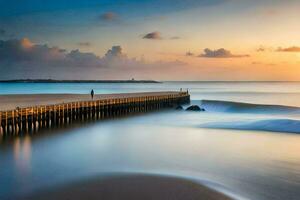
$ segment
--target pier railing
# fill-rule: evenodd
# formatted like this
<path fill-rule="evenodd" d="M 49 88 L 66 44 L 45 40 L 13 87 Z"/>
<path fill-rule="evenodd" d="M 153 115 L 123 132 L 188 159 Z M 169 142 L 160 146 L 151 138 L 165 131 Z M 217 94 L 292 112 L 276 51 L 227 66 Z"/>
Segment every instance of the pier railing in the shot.
<path fill-rule="evenodd" d="M 1 134 L 15 134 L 36 131 L 42 128 L 54 127 L 66 124 L 70 124 L 74 121 L 81 121 L 91 119 L 103 119 L 116 116 L 120 116 L 138 112 L 145 112 L 187 103 L 190 101 L 190 95 L 186 92 L 176 92 L 169 94 L 159 93 L 155 95 L 148 95 L 145 93 L 140 96 L 126 97 L 118 97 L 114 98 L 85 101 L 70 102 L 50 105 L 41 105 L 21 108 L 17 108 L 13 110 L 4 111 L 0 111 L 0 130 Z"/>

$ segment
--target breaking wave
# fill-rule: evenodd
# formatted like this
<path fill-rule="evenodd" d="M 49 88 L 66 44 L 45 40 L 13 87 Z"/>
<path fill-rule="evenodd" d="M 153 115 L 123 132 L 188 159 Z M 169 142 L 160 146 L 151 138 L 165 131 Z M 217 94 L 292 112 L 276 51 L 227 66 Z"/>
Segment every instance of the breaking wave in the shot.
<path fill-rule="evenodd" d="M 251 114 L 249 115 L 242 115 L 238 118 L 229 118 L 229 121 L 226 121 L 226 115 L 224 115 L 225 119 L 220 121 L 212 122 L 201 124 L 202 128 L 233 129 L 242 130 L 249 130 L 264 131 L 277 132 L 296 133 L 300 133 L 300 119 L 298 120 L 300 112 L 300 107 L 287 106 L 281 105 L 277 105 L 255 104 L 239 102 L 228 101 L 208 100 L 201 100 L 200 106 L 209 112 L 222 112 L 228 114 Z M 267 118 L 258 117 L 254 116 L 257 114 L 261 114 Z"/>
<path fill-rule="evenodd" d="M 275 105 L 256 104 L 237 102 L 227 101 L 207 100 L 202 100 L 201 103 L 201 107 L 208 111 L 217 112 L 222 112 L 243 113 L 264 114 L 277 114 L 290 113 L 288 114 L 296 113 L 300 113 L 300 108 L 291 106 Z"/>

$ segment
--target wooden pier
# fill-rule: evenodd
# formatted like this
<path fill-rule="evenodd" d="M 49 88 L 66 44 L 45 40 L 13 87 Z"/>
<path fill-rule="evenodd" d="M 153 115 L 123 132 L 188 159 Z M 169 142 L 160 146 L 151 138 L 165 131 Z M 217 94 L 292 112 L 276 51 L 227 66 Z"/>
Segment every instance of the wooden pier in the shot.
<path fill-rule="evenodd" d="M 0 111 L 0 131 L 1 135 L 16 134 L 35 132 L 41 129 L 46 128 L 57 127 L 69 124 L 76 121 L 84 121 L 92 119 L 97 119 L 97 120 L 109 118 L 117 116 L 124 116 L 133 113 L 144 112 L 173 107 L 182 104 L 189 103 L 190 99 L 190 96 L 188 92 L 153 92 L 149 93 L 136 93 L 104 95 L 99 95 L 94 100 L 70 101 L 62 103 L 58 103 L 43 105 L 38 105 L 21 107 L 22 105 L 13 109 Z"/>

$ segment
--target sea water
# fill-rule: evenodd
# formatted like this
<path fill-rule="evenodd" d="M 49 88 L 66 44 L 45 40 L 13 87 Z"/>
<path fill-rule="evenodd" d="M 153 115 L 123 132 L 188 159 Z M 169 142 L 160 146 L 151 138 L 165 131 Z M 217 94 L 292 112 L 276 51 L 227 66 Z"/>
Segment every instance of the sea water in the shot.
<path fill-rule="evenodd" d="M 166 82 L 154 84 L 102 84 L 20 83 L 0 83 L 0 94 L 64 93 L 89 93 L 92 88 L 96 93 L 115 93 L 180 90 L 188 90 L 191 95 L 192 104 L 196 104 L 204 108 L 206 112 L 193 112 L 173 110 L 155 112 L 111 120 L 99 121 L 65 129 L 53 130 L 29 136 L 18 137 L 13 140 L 2 140 L 0 147 L 0 199 L 11 198 L 24 195 L 28 193 L 92 177 L 101 176 L 110 173 L 128 172 L 137 173 L 151 173 L 176 176 L 189 178 L 240 199 L 300 199 L 300 83 L 296 82 Z"/>

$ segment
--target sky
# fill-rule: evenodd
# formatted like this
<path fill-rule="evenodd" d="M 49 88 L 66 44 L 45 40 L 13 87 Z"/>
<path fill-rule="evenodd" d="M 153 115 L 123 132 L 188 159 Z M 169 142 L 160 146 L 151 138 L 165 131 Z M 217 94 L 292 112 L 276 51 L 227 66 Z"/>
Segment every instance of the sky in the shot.
<path fill-rule="evenodd" d="M 13 79 L 39 78 L 64 79 L 132 79 L 210 81 L 300 81 L 300 0 L 200 0 L 85 0 L 0 0 L 0 80 Z"/>

